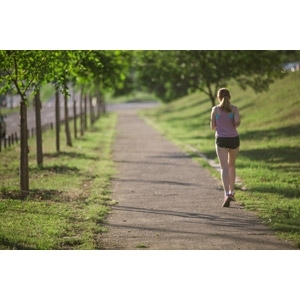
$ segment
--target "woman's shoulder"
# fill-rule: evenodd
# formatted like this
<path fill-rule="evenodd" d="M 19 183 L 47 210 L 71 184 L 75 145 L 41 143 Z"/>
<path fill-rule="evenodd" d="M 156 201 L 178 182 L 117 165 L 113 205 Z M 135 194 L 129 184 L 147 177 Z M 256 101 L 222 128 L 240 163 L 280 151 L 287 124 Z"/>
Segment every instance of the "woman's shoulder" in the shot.
<path fill-rule="evenodd" d="M 217 106 L 213 106 L 212 109 L 211 113 L 214 115 L 218 115 L 219 114 L 217 108 L 219 106 L 215 105 Z"/>
<path fill-rule="evenodd" d="M 217 109 L 218 105 L 216 105 L 212 107 L 212 111 L 215 111 Z"/>
<path fill-rule="evenodd" d="M 235 105 L 231 104 L 231 107 L 233 111 L 237 110 L 239 108 Z"/>

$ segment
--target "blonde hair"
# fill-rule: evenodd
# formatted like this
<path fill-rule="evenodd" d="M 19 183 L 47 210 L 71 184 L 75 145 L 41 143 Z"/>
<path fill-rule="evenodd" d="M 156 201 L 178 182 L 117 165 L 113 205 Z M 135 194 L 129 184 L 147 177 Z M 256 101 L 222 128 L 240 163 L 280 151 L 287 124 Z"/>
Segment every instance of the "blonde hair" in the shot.
<path fill-rule="evenodd" d="M 220 104 L 218 106 L 223 110 L 227 112 L 231 112 L 232 111 L 230 103 L 231 96 L 229 90 L 226 88 L 222 88 L 218 90 L 218 94 L 217 95 L 220 101 Z"/>

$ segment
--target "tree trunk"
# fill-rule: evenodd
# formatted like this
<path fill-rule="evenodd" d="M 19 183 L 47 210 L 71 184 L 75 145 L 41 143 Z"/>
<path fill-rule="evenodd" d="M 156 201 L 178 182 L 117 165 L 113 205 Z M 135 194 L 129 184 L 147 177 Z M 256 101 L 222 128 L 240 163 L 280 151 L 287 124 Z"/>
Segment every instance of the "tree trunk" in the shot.
<path fill-rule="evenodd" d="M 100 117 L 101 113 L 101 99 L 99 87 L 98 85 L 96 90 L 97 106 L 97 114 L 96 118 L 98 119 Z"/>
<path fill-rule="evenodd" d="M 93 108 L 92 97 L 93 96 L 89 95 L 89 101 L 90 115 L 90 125 L 92 126 L 94 122 L 93 113 Z"/>
<path fill-rule="evenodd" d="M 210 96 L 212 107 L 216 106 L 215 105 L 215 96 L 214 98 L 211 94 Z"/>
<path fill-rule="evenodd" d="M 60 126 L 61 122 L 60 117 L 60 106 L 59 95 L 59 91 L 60 90 L 56 89 L 55 96 L 55 113 L 56 131 L 56 150 L 58 154 L 60 151 Z"/>
<path fill-rule="evenodd" d="M 88 128 L 87 123 L 87 95 L 85 92 L 84 101 L 84 126 L 85 130 Z"/>
<path fill-rule="evenodd" d="M 43 165 L 43 159 L 42 140 L 42 135 L 41 116 L 41 107 L 40 94 L 40 90 L 38 90 L 34 98 L 35 106 L 36 126 L 36 141 L 37 161 L 37 165 L 40 167 L 44 166 Z"/>
<path fill-rule="evenodd" d="M 76 100 L 74 97 L 73 102 L 73 113 L 74 129 L 74 137 L 76 140 L 77 136 L 77 117 L 76 104 Z"/>
<path fill-rule="evenodd" d="M 26 99 L 24 95 L 21 95 L 20 108 L 20 188 L 24 195 L 25 196 L 28 194 L 29 190 L 29 176 L 28 155 L 29 150 L 28 147 L 28 141 L 27 120 L 27 108 Z"/>
<path fill-rule="evenodd" d="M 212 106 L 212 107 L 215 106 L 215 97 L 216 97 L 212 90 L 212 87 L 210 83 L 208 82 L 206 82 L 207 90 L 208 90 L 208 94 L 210 98 Z"/>
<path fill-rule="evenodd" d="M 67 146 L 71 146 L 72 148 L 72 142 L 70 132 L 69 124 L 68 107 L 68 97 L 65 93 L 64 98 L 64 118 L 65 130 L 66 136 Z"/>
<path fill-rule="evenodd" d="M 82 137 L 84 134 L 84 122 L 83 107 L 83 88 L 81 88 L 80 99 L 80 131 Z"/>
<path fill-rule="evenodd" d="M 100 84 L 98 84 L 97 87 L 97 108 L 98 115 L 97 117 L 99 118 L 103 112 L 104 114 L 106 110 L 105 108 L 105 104 L 103 100 L 103 97 L 100 90 Z"/>
<path fill-rule="evenodd" d="M 96 113 L 95 117 L 97 120 L 100 116 L 100 102 L 98 97 L 97 96 L 96 105 L 96 111 L 95 109 Z"/>

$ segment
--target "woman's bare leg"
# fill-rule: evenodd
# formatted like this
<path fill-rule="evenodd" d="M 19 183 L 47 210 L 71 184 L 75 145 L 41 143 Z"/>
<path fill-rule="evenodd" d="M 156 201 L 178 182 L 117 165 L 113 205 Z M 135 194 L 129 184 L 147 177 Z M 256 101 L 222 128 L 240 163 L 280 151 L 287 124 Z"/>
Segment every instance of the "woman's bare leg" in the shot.
<path fill-rule="evenodd" d="M 237 149 L 230 149 L 228 153 L 228 157 L 229 175 L 229 191 L 232 192 L 234 191 L 235 182 L 236 178 L 236 173 L 235 162 L 239 152 L 239 148 L 235 148 Z"/>
<path fill-rule="evenodd" d="M 228 149 L 227 148 L 223 148 L 216 145 L 216 151 L 219 161 L 221 168 L 221 178 L 224 191 L 224 193 L 225 195 L 229 193 L 230 186 L 229 167 L 229 163 L 228 165 L 229 159 Z"/>

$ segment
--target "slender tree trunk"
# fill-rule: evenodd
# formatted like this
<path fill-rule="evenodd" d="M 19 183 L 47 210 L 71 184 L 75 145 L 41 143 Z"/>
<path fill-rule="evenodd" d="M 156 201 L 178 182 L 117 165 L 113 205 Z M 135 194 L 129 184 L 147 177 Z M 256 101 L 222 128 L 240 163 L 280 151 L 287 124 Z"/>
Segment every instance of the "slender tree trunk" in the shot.
<path fill-rule="evenodd" d="M 74 136 L 76 140 L 77 137 L 77 117 L 76 104 L 76 100 L 74 97 L 73 102 L 73 113 L 74 129 Z"/>
<path fill-rule="evenodd" d="M 41 107 L 40 94 L 40 90 L 38 90 L 34 97 L 35 105 L 36 126 L 36 141 L 37 161 L 37 165 L 40 167 L 44 166 L 43 165 L 43 159 L 42 140 L 42 135 L 41 116 Z"/>
<path fill-rule="evenodd" d="M 93 123 L 95 123 L 96 119 L 96 113 L 97 103 L 97 99 L 98 98 L 94 97 L 92 99 L 92 113 Z"/>
<path fill-rule="evenodd" d="M 83 107 L 83 88 L 81 88 L 80 97 L 80 131 L 82 137 L 84 134 L 84 122 Z"/>
<path fill-rule="evenodd" d="M 67 146 L 71 146 L 72 148 L 72 142 L 70 132 L 69 123 L 68 106 L 68 97 L 65 93 L 64 98 L 64 118 L 65 130 L 66 136 Z"/>
<path fill-rule="evenodd" d="M 72 91 L 73 91 L 72 95 L 73 101 L 73 123 L 74 137 L 76 140 L 77 136 L 77 130 L 78 132 L 77 127 L 77 105 L 76 101 L 77 102 L 75 97 L 76 93 L 74 85 Z"/>
<path fill-rule="evenodd" d="M 84 124 L 85 130 L 88 128 L 87 123 L 87 95 L 85 92 L 84 101 Z"/>
<path fill-rule="evenodd" d="M 25 96 L 21 96 L 20 107 L 20 188 L 23 193 L 24 193 L 24 197 L 29 191 L 29 176 L 28 155 L 29 150 L 28 147 L 28 141 L 27 120 L 27 107 L 26 100 Z"/>
<path fill-rule="evenodd" d="M 97 114 L 96 118 L 98 119 L 100 117 L 101 111 L 101 101 L 99 88 L 97 85 L 96 94 L 96 100 L 97 98 L 96 104 L 97 102 L 96 106 L 97 104 L 96 108 Z"/>
<path fill-rule="evenodd" d="M 215 106 L 215 100 L 216 96 L 215 93 L 213 93 L 211 84 L 208 82 L 206 82 L 207 90 L 208 90 L 208 94 L 211 100 L 212 106 L 212 107 Z"/>
<path fill-rule="evenodd" d="M 90 125 L 92 126 L 94 122 L 93 114 L 93 110 L 92 97 L 93 96 L 89 95 L 89 101 L 90 115 Z"/>
<path fill-rule="evenodd" d="M 55 96 L 55 113 L 56 131 L 56 150 L 58 154 L 60 151 L 60 126 L 61 122 L 60 117 L 60 106 L 59 95 L 59 91 L 60 90 L 56 89 Z"/>

